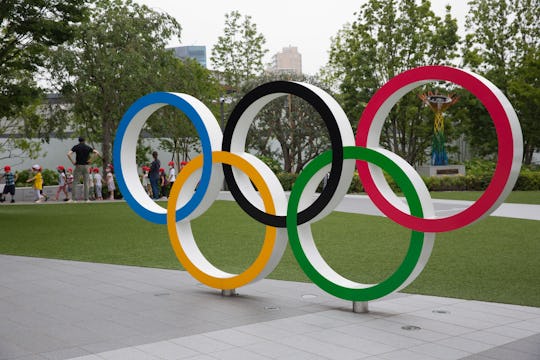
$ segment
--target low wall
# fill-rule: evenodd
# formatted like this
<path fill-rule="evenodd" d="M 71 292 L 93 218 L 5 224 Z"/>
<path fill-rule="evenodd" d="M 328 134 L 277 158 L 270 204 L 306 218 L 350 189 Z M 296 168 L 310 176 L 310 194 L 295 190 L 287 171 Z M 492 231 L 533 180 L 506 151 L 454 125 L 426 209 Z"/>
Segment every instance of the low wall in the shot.
<path fill-rule="evenodd" d="M 15 194 L 15 202 L 34 202 L 34 191 L 32 187 L 17 187 Z M 54 200 L 58 187 L 56 184 L 51 186 L 44 186 L 43 190 L 46 195 L 49 196 L 49 201 Z M 73 190 L 77 195 L 79 191 L 82 191 L 83 184 L 78 184 Z M 65 195 L 62 191 L 59 196 L 59 200 L 64 200 Z M 8 202 L 11 200 L 11 196 L 9 193 L 6 197 Z M 2 189 L 4 184 L 1 184 Z"/>

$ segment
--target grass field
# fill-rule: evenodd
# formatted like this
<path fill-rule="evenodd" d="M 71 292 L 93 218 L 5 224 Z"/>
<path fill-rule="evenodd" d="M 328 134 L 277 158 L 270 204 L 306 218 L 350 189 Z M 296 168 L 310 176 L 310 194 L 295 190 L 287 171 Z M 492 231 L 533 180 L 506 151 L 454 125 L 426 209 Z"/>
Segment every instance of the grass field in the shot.
<path fill-rule="evenodd" d="M 168 240 L 166 226 L 152 224 L 140 218 L 123 202 L 116 203 L 62 204 L 0 206 L 0 253 L 6 254 L 177 269 L 181 269 Z M 433 253 L 424 271 L 404 292 L 536 306 L 540 306 L 540 222 L 536 221 L 490 217 L 464 229 L 437 235 Z M 313 226 L 314 237 L 323 256 L 334 269 L 352 280 L 367 282 L 379 281 L 395 270 L 406 252 L 410 232 L 385 218 L 342 213 L 334 213 Z M 254 260 L 261 246 L 264 227 L 250 218 L 234 202 L 218 201 L 203 216 L 193 221 L 192 226 L 200 248 L 210 261 L 225 271 L 240 272 Z M 308 281 L 288 248 L 279 265 L 269 277 L 286 280 Z"/>

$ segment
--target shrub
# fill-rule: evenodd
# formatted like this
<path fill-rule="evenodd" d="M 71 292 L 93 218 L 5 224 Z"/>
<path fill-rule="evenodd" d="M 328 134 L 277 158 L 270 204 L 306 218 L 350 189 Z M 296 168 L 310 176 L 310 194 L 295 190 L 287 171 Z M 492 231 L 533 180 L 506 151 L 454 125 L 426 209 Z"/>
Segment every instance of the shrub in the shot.
<path fill-rule="evenodd" d="M 540 171 L 531 171 L 526 169 L 522 170 L 517 180 L 514 190 L 531 191 L 540 190 Z"/>
<path fill-rule="evenodd" d="M 282 186 L 285 191 L 290 191 L 298 175 L 296 174 L 282 172 L 277 174 L 277 176 Z"/>
<path fill-rule="evenodd" d="M 42 170 L 43 184 L 45 186 L 54 185 L 58 184 L 58 178 L 56 170 L 44 169 Z M 25 182 L 29 179 L 34 176 L 31 170 L 21 170 L 23 171 L 17 172 L 18 178 L 17 177 L 16 187 L 28 187 L 32 184 Z"/>

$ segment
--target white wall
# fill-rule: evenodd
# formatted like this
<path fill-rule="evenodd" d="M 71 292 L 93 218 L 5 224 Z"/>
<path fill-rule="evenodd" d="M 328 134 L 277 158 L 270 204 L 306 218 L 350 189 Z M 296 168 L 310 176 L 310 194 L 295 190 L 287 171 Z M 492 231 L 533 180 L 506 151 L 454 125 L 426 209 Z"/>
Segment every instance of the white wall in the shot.
<path fill-rule="evenodd" d="M 3 172 L 3 167 L 6 165 L 10 165 L 13 171 L 20 171 L 30 169 L 33 164 L 38 164 L 45 169 L 56 169 L 57 165 L 62 165 L 66 168 L 72 166 L 67 157 L 67 152 L 79 142 L 76 138 L 66 140 L 52 139 L 49 144 L 42 144 L 43 155 L 36 159 L 26 158 L 22 158 L 4 159 L 0 160 L 0 172 Z M 172 154 L 165 151 L 159 148 L 159 141 L 155 139 L 144 139 L 145 145 L 149 145 L 159 153 L 159 158 L 164 168 L 166 168 L 168 162 L 172 159 Z M 90 146 L 94 147 L 101 153 L 101 144 L 96 144 L 88 143 Z M 0 159 L 8 155 L 7 153 L 0 153 Z M 151 160 L 152 158 L 150 153 L 147 158 Z M 194 153 L 192 157 L 197 156 Z"/>

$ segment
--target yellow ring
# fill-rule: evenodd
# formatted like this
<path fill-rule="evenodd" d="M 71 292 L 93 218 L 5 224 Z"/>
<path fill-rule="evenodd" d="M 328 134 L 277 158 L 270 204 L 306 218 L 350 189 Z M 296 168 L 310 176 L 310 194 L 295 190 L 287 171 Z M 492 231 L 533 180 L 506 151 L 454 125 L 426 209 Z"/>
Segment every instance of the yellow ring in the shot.
<path fill-rule="evenodd" d="M 208 274 L 199 269 L 191 260 L 184 250 L 176 228 L 176 207 L 177 201 L 181 188 L 193 172 L 202 166 L 203 158 L 202 154 L 192 160 L 182 169 L 172 187 L 170 192 L 167 210 L 167 227 L 171 244 L 178 259 L 182 265 L 192 276 L 205 285 L 218 289 L 234 289 L 246 285 L 255 279 L 265 267 L 272 255 L 277 233 L 277 228 L 270 226 L 266 226 L 265 239 L 261 250 L 255 261 L 242 273 L 228 277 L 216 277 Z M 274 203 L 269 189 L 263 178 L 253 165 L 239 156 L 229 152 L 220 151 L 212 152 L 212 163 L 224 163 L 235 167 L 241 170 L 247 175 L 257 188 L 264 204 L 266 212 L 273 215 L 276 213 Z"/>

